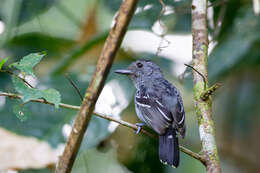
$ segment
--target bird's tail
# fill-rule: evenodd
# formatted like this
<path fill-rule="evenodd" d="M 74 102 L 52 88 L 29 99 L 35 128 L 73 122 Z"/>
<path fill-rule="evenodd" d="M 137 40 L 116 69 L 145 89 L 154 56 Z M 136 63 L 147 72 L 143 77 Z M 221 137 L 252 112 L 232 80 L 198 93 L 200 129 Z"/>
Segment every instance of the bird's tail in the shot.
<path fill-rule="evenodd" d="M 179 148 L 178 139 L 176 135 L 176 131 L 174 128 L 171 128 L 167 129 L 165 134 L 159 136 L 159 157 L 161 162 L 165 164 L 167 164 L 174 167 L 178 167 L 179 163 Z"/>

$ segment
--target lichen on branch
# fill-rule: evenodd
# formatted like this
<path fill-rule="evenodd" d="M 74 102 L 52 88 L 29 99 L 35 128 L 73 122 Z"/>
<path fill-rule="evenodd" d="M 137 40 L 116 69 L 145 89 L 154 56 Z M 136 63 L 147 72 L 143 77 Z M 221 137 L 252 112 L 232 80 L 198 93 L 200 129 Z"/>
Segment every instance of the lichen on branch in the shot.
<path fill-rule="evenodd" d="M 205 79 L 195 71 L 193 71 L 194 94 L 195 106 L 199 127 L 199 131 L 202 148 L 203 155 L 206 160 L 206 169 L 207 173 L 221 173 L 221 171 L 218 154 L 215 137 L 215 131 L 214 122 L 212 118 L 212 101 L 210 97 L 205 100 L 201 99 L 201 97 L 205 91 L 205 85 L 207 91 L 208 85 L 208 68 L 207 70 L 208 62 L 208 43 L 207 20 L 207 0 L 192 0 L 192 25 L 193 47 L 192 55 L 193 61 L 193 67 L 201 73 L 205 78 Z"/>

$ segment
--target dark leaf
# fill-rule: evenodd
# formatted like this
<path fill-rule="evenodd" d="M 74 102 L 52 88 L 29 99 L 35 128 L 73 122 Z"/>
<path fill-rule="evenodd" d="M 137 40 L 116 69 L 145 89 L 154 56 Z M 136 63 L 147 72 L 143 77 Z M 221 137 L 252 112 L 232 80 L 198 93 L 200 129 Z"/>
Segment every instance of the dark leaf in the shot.
<path fill-rule="evenodd" d="M 5 58 L 1 60 L 0 63 L 0 71 L 2 68 L 3 64 L 7 62 L 8 58 Z"/>

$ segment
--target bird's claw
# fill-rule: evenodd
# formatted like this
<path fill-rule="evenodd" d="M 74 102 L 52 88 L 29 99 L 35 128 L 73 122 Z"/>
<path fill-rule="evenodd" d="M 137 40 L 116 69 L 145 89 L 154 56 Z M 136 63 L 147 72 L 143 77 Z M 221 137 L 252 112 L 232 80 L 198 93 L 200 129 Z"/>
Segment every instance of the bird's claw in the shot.
<path fill-rule="evenodd" d="M 139 134 L 142 128 L 142 126 L 146 125 L 143 123 L 136 123 L 136 125 L 138 128 L 136 132 L 136 134 Z"/>

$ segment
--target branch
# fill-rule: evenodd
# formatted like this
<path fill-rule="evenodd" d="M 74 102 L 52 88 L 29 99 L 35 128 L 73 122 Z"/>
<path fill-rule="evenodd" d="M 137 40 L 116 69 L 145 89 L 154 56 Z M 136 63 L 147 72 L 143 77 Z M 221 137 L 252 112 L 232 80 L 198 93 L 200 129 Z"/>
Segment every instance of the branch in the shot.
<path fill-rule="evenodd" d="M 206 89 L 207 85 L 207 81 L 204 75 L 197 70 L 193 67 L 190 65 L 184 63 L 184 65 L 190 68 L 199 74 L 203 79 L 204 85 L 204 89 Z"/>
<path fill-rule="evenodd" d="M 203 101 L 207 101 L 208 100 L 210 95 L 212 95 L 212 93 L 216 91 L 221 85 L 222 84 L 217 83 L 212 86 L 208 88 L 204 91 L 202 93 L 200 97 Z"/>
<path fill-rule="evenodd" d="M 112 116 L 104 115 L 99 113 L 93 112 L 93 115 L 97 116 L 104 119 L 115 122 L 121 125 L 132 129 L 135 131 L 139 128 L 135 125 L 125 121 L 111 117 Z M 198 160 L 203 164 L 205 165 L 205 161 L 204 157 L 196 153 L 195 153 L 188 149 L 182 146 L 180 146 L 180 150 L 186 154 Z M 12 93 L 1 92 L 0 90 L 0 96 L 3 96 L 15 99 L 22 99 L 22 97 L 23 96 Z M 80 110 L 80 106 L 78 106 L 72 105 L 61 103 L 60 102 L 59 107 L 61 107 L 74 110 Z M 34 99 L 29 101 L 34 102 L 40 103 L 47 104 L 54 106 L 54 104 L 43 99 Z M 141 133 L 142 133 L 153 138 L 158 138 L 157 135 L 154 134 L 147 131 L 143 129 L 141 129 Z"/>
<path fill-rule="evenodd" d="M 65 75 L 66 79 L 67 79 L 76 91 L 77 93 L 81 99 L 82 102 L 83 100 L 83 96 L 81 94 L 79 89 L 70 77 L 68 73 L 66 74 Z"/>
<path fill-rule="evenodd" d="M 11 75 L 15 76 L 21 80 L 27 85 L 31 88 L 35 88 L 23 78 L 18 75 L 17 75 L 11 71 L 7 69 L 3 70 L 0 70 L 0 72 L 5 72 Z"/>
<path fill-rule="evenodd" d="M 84 99 L 82 103 L 74 124 L 69 138 L 67 142 L 63 153 L 58 162 L 56 169 L 56 173 L 70 173 L 81 143 L 85 132 L 87 128 L 97 100 L 100 93 L 104 85 L 107 76 L 111 67 L 113 61 L 122 41 L 128 25 L 134 13 L 138 0 L 124 0 L 121 5 L 118 14 L 115 19 L 114 23 L 107 38 L 97 63 L 95 72 L 94 73 L 90 84 L 85 94 Z"/>
<path fill-rule="evenodd" d="M 195 108 L 197 115 L 198 122 L 199 128 L 200 138 L 202 146 L 203 155 L 206 160 L 206 169 L 207 173 L 221 173 L 221 171 L 216 143 L 215 136 L 215 130 L 214 123 L 212 117 L 212 100 L 208 99 L 205 101 L 200 98 L 201 94 L 205 91 L 204 86 L 205 83 L 199 74 L 193 71 L 194 95 L 195 103 Z M 207 0 L 192 0 L 192 25 L 193 47 L 192 53 L 193 55 L 193 65 L 194 69 L 196 69 L 205 77 L 206 81 L 206 88 L 208 83 L 208 72 L 207 68 L 208 56 L 208 43 L 207 20 Z"/>

